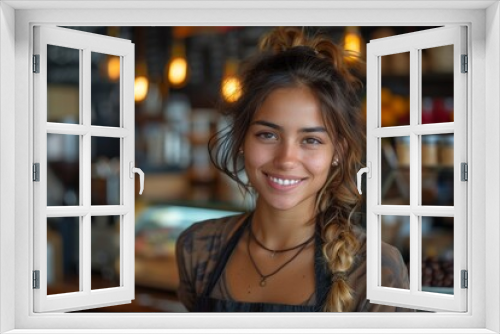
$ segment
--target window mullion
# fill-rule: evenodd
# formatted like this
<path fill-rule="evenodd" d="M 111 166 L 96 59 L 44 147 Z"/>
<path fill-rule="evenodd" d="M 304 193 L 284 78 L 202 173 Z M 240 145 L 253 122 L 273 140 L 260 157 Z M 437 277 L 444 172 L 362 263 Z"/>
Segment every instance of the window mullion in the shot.
<path fill-rule="evenodd" d="M 90 205 L 85 200 L 85 185 L 84 178 L 85 172 L 84 165 L 85 167 L 84 152 L 84 136 L 86 133 L 82 131 L 82 133 L 78 133 L 79 137 L 79 205 L 81 206 Z M 85 82 L 83 78 L 84 74 L 83 54 L 83 50 L 80 50 L 79 55 L 79 127 L 74 129 L 76 130 L 80 128 L 84 128 L 84 95 L 84 88 L 83 83 Z M 82 224 L 84 220 L 80 219 L 80 236 L 82 236 Z M 47 125 L 49 128 L 52 124 L 48 123 Z M 81 250 L 80 252 L 80 259 L 82 258 Z M 82 280 L 80 278 L 80 285 L 82 284 Z M 80 242 L 80 250 L 82 244 Z M 80 267 L 82 265 L 80 260 Z M 80 269 L 80 273 L 82 272 Z"/>
<path fill-rule="evenodd" d="M 419 224 L 420 218 L 413 212 L 413 208 L 421 203 L 420 198 L 420 186 L 421 174 L 420 161 L 419 136 L 415 133 L 415 129 L 419 123 L 420 107 L 420 94 L 421 90 L 420 71 L 419 50 L 413 47 L 410 51 L 410 129 L 411 127 L 410 137 L 410 227 L 410 291 L 414 293 L 419 290 L 419 275 L 421 264 L 421 258 Z"/>
<path fill-rule="evenodd" d="M 421 174 L 420 163 L 419 137 L 414 131 L 419 122 L 420 108 L 421 85 L 419 71 L 420 73 L 419 54 L 419 50 L 413 48 L 410 52 L 410 126 L 411 130 L 410 135 L 410 207 L 420 205 L 421 201 L 419 194 Z"/>
<path fill-rule="evenodd" d="M 88 133 L 88 128 L 85 127 L 80 124 L 71 124 L 63 123 L 47 122 L 46 126 L 47 128 L 47 133 L 54 134 L 71 135 L 75 135 L 80 136 L 86 134 L 87 131 Z M 80 105 L 80 109 L 81 111 L 81 107 Z"/>
<path fill-rule="evenodd" d="M 91 288 L 91 217 L 90 213 L 91 201 L 91 136 L 90 131 L 86 131 L 82 139 L 83 142 L 81 164 L 82 175 L 80 180 L 82 190 L 83 206 L 89 210 L 83 217 L 80 238 L 80 245 L 81 266 L 80 277 L 83 287 L 82 291 L 90 294 Z M 91 124 L 91 56 L 89 48 L 84 48 L 82 52 L 80 84 L 81 95 L 81 113 L 82 125 L 88 130 Z"/>
<path fill-rule="evenodd" d="M 91 173 L 91 135 L 89 130 L 91 123 L 91 74 L 90 49 L 83 49 L 82 69 L 80 87 L 81 92 L 80 96 L 81 100 L 81 112 L 82 124 L 87 130 L 83 136 L 82 140 L 83 142 L 81 162 L 81 166 L 82 173 L 80 181 L 82 183 L 81 187 L 82 191 L 83 206 L 90 208 L 91 204 L 91 191 L 90 187 Z"/>
<path fill-rule="evenodd" d="M 411 128 L 413 133 L 420 135 L 444 134 L 454 133 L 455 126 L 453 122 L 447 122 L 443 123 L 421 124 L 417 124 Z M 419 101 L 419 106 L 421 106 L 421 102 L 422 100 L 420 96 Z M 419 118 L 421 114 L 421 110 L 419 108 Z"/>
<path fill-rule="evenodd" d="M 423 124 L 418 124 L 410 126 L 406 125 L 402 126 L 384 127 L 373 129 L 373 135 L 380 138 L 407 136 L 411 133 L 419 135 L 444 134 L 451 134 L 455 132 L 455 126 L 453 122 L 447 122 L 443 123 Z"/>
<path fill-rule="evenodd" d="M 410 216 L 410 274 L 410 291 L 413 293 L 419 291 L 420 275 L 419 275 L 421 268 L 421 253 L 420 249 L 421 243 L 419 239 L 420 235 L 420 217 L 412 213 Z"/>
<path fill-rule="evenodd" d="M 128 129 L 112 127 L 98 126 L 89 126 L 89 131 L 93 136 L 97 136 L 113 138 L 123 138 L 129 135 L 130 131 Z"/>
<path fill-rule="evenodd" d="M 88 214 L 81 218 L 80 235 L 80 270 L 79 274 L 80 280 L 81 291 L 88 293 L 90 293 L 91 286 L 90 288 L 91 279 L 90 274 L 91 268 L 91 264 L 90 231 L 90 215 Z"/>

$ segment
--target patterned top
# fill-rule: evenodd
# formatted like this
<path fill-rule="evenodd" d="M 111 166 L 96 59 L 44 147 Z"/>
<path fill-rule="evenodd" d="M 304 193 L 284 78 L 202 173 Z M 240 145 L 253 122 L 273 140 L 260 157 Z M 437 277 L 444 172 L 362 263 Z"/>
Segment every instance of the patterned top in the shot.
<path fill-rule="evenodd" d="M 194 311 L 197 299 L 202 295 L 210 281 L 211 275 L 220 259 L 221 253 L 229 239 L 243 222 L 247 214 L 232 216 L 200 222 L 192 225 L 179 236 L 176 247 L 177 264 L 179 269 L 180 283 L 178 291 L 179 298 L 189 311 Z M 353 311 L 360 312 L 408 312 L 413 310 L 383 305 L 373 304 L 366 299 L 366 238 L 362 228 L 355 228 L 354 231 L 357 236 L 361 246 L 353 264 L 346 276 L 348 282 L 354 293 Z M 395 247 L 382 243 L 382 286 L 409 289 L 408 271 L 400 253 Z M 231 298 L 225 287 L 224 275 L 221 276 L 211 293 L 214 297 L 223 298 Z M 316 299 L 317 295 L 308 299 L 312 304 Z"/>

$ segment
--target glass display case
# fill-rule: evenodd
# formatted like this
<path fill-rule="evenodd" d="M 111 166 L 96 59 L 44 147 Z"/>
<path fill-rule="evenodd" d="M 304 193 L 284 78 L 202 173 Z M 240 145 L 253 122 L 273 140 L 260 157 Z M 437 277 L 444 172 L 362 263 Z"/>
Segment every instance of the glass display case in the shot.
<path fill-rule="evenodd" d="M 178 272 L 175 257 L 175 247 L 178 236 L 186 229 L 194 223 L 205 220 L 220 218 L 237 214 L 242 212 L 195 207 L 161 205 L 149 207 L 137 217 L 136 223 L 135 252 L 135 258 L 136 284 L 151 287 L 171 290 L 175 291 L 178 285 Z"/>

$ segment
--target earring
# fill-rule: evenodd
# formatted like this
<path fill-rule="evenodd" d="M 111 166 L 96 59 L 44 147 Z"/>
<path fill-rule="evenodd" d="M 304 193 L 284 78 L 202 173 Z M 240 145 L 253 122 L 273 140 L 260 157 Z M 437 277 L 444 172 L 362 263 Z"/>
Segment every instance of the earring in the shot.
<path fill-rule="evenodd" d="M 239 152 L 237 152 L 241 155 L 244 155 L 244 153 L 243 149 L 239 149 Z"/>
<path fill-rule="evenodd" d="M 338 166 L 339 161 L 337 160 L 339 159 L 335 159 L 332 163 L 332 166 Z"/>

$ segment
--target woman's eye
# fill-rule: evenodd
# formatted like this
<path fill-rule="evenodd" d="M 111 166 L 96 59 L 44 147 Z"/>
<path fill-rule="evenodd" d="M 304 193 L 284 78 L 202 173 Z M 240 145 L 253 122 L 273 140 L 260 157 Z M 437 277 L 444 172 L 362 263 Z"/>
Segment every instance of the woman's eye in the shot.
<path fill-rule="evenodd" d="M 275 139 L 276 137 L 277 136 L 273 133 L 269 132 L 262 132 L 257 134 L 257 137 L 263 139 Z"/>
<path fill-rule="evenodd" d="M 311 145 L 315 145 L 322 144 L 322 142 L 316 138 L 307 138 L 302 141 L 306 144 Z"/>

